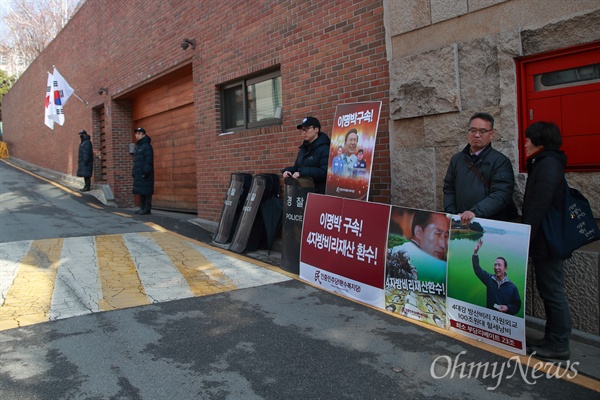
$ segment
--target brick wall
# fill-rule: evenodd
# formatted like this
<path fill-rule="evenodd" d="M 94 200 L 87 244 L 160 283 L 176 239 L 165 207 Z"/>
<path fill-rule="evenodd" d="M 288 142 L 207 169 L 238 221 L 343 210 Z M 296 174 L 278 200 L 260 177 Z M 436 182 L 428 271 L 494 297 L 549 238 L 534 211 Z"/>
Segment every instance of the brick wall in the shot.
<path fill-rule="evenodd" d="M 370 200 L 385 203 L 390 201 L 388 66 L 386 59 L 382 1 L 253 1 L 223 0 L 216 2 L 163 2 L 139 0 L 87 0 L 67 26 L 22 76 L 4 100 L 5 139 L 9 144 L 12 156 L 62 173 L 75 174 L 79 129 L 95 130 L 93 109 L 105 105 L 106 111 L 108 181 L 119 205 L 130 205 L 132 200 L 130 175 L 131 159 L 127 148 L 131 135 L 128 109 L 119 97 L 189 62 L 193 64 L 198 190 L 198 217 L 216 221 L 219 217 L 231 172 L 276 173 L 294 161 L 301 138 L 294 126 L 305 116 L 312 115 L 320 119 L 325 132 L 330 134 L 336 105 L 351 102 L 379 100 L 383 103 L 374 160 Z M 283 103 L 283 125 L 240 132 L 220 137 L 219 85 L 279 66 L 282 77 Z M 65 107 L 66 123 L 50 131 L 43 123 L 44 96 L 47 74 L 55 65 L 85 103 L 72 97 Z M 180 43 L 184 37 L 196 39 L 197 49 L 181 50 Z M 98 87 L 108 87 L 108 94 L 98 95 Z"/>

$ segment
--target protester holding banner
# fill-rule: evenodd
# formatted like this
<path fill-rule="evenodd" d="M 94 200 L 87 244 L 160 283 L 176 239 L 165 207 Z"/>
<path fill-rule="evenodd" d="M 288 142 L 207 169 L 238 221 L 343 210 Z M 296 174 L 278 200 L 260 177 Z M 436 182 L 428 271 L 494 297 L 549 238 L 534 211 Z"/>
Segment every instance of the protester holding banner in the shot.
<path fill-rule="evenodd" d="M 535 353 L 539 357 L 565 360 L 570 358 L 569 341 L 572 325 L 565 285 L 565 279 L 562 259 L 553 258 L 549 245 L 541 228 L 543 219 L 552 207 L 560 208 L 564 203 L 565 190 L 563 186 L 566 155 L 560 150 L 562 140 L 558 125 L 546 122 L 536 122 L 528 127 L 525 133 L 526 139 L 525 148 L 528 176 L 524 195 L 523 210 L 523 223 L 531 225 L 531 236 L 529 254 L 533 262 L 536 284 L 544 304 L 546 317 L 545 336 L 540 340 L 527 342 L 529 354 Z"/>
<path fill-rule="evenodd" d="M 488 113 L 476 113 L 470 118 L 468 132 L 469 143 L 463 150 L 452 157 L 444 180 L 444 209 L 447 213 L 460 214 L 462 225 L 468 225 L 474 217 L 508 221 L 515 217 L 516 210 L 512 198 L 514 187 L 514 173 L 510 160 L 500 152 L 492 148 L 491 142 L 494 136 L 494 118 Z"/>
<path fill-rule="evenodd" d="M 93 171 L 93 147 L 91 142 L 90 137 L 85 130 L 80 130 L 79 135 L 81 142 L 79 147 L 78 156 L 78 162 L 77 177 L 84 177 L 84 187 L 79 191 L 86 192 L 91 190 L 91 178 Z"/>
<path fill-rule="evenodd" d="M 301 124 L 297 125 L 297 129 L 302 131 L 304 139 L 299 149 L 297 157 L 293 166 L 284 168 L 282 174 L 284 178 L 290 178 L 309 177 L 313 179 L 316 193 L 325 194 L 326 181 L 329 157 L 330 141 L 329 137 L 321 130 L 321 125 L 317 118 L 309 116 L 303 119 Z"/>

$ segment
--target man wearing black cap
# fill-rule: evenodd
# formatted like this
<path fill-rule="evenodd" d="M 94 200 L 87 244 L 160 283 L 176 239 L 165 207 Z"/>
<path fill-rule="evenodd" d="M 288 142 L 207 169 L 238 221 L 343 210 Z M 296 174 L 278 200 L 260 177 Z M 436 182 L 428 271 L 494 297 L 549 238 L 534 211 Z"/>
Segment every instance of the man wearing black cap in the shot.
<path fill-rule="evenodd" d="M 309 116 L 303 119 L 301 123 L 297 125 L 297 129 L 302 131 L 303 141 L 299 149 L 297 157 L 293 166 L 283 169 L 283 177 L 297 179 L 300 177 L 309 177 L 313 179 L 315 186 L 315 191 L 324 195 L 325 191 L 330 145 L 330 139 L 325 133 L 321 131 L 321 125 L 317 118 Z"/>
<path fill-rule="evenodd" d="M 84 187 L 79 191 L 83 192 L 91 191 L 91 178 L 93 171 L 93 147 L 91 142 L 90 137 L 85 130 L 81 130 L 78 134 L 80 138 L 81 142 L 79 147 L 78 158 L 78 162 L 77 177 L 84 177 Z"/>
<path fill-rule="evenodd" d="M 151 214 L 151 204 L 154 186 L 153 150 L 150 137 L 146 135 L 146 131 L 142 128 L 137 128 L 135 131 L 136 143 L 134 151 L 134 155 L 132 175 L 133 179 L 133 194 L 140 195 L 140 209 L 135 213 L 141 215 L 146 215 Z"/>

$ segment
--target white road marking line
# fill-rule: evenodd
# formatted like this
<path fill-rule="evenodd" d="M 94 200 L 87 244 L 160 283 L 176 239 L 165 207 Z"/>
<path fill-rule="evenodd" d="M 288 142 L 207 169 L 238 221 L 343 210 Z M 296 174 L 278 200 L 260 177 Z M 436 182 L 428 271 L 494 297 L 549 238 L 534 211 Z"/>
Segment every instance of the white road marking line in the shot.
<path fill-rule="evenodd" d="M 99 280 L 95 241 L 95 237 L 81 237 L 77 238 L 65 238 L 61 252 L 60 263 L 51 302 L 50 316 L 51 320 L 71 317 L 101 311 L 99 307 L 99 300 L 102 294 Z"/>
<path fill-rule="evenodd" d="M 132 233 L 122 235 L 137 270 L 147 296 L 148 296 L 153 303 L 192 297 L 194 296 L 186 281 L 176 268 L 160 246 L 150 237 L 143 236 L 136 233 Z"/>
<path fill-rule="evenodd" d="M 239 259 L 205 247 L 197 245 L 191 242 L 186 242 L 191 246 L 198 251 L 219 269 L 240 289 L 287 281 L 293 279 L 287 276 Z"/>
<path fill-rule="evenodd" d="M 18 272 L 21 261 L 25 254 L 27 254 L 33 241 L 29 240 L 30 241 L 24 241 L 4 243 L 0 243 L 0 292 L 1 296 L 0 301 L 0 306 L 3 305 L 8 291 L 14 280 Z"/>

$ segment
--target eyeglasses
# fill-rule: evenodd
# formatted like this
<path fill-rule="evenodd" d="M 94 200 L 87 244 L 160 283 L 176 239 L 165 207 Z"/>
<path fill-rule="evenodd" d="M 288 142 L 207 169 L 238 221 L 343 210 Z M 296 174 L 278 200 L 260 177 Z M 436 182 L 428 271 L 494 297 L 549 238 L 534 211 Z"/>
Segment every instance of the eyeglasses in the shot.
<path fill-rule="evenodd" d="M 482 136 L 494 130 L 492 129 L 486 129 L 482 128 L 478 129 L 472 127 L 468 129 L 468 133 L 472 135 L 474 135 L 478 133 Z"/>

